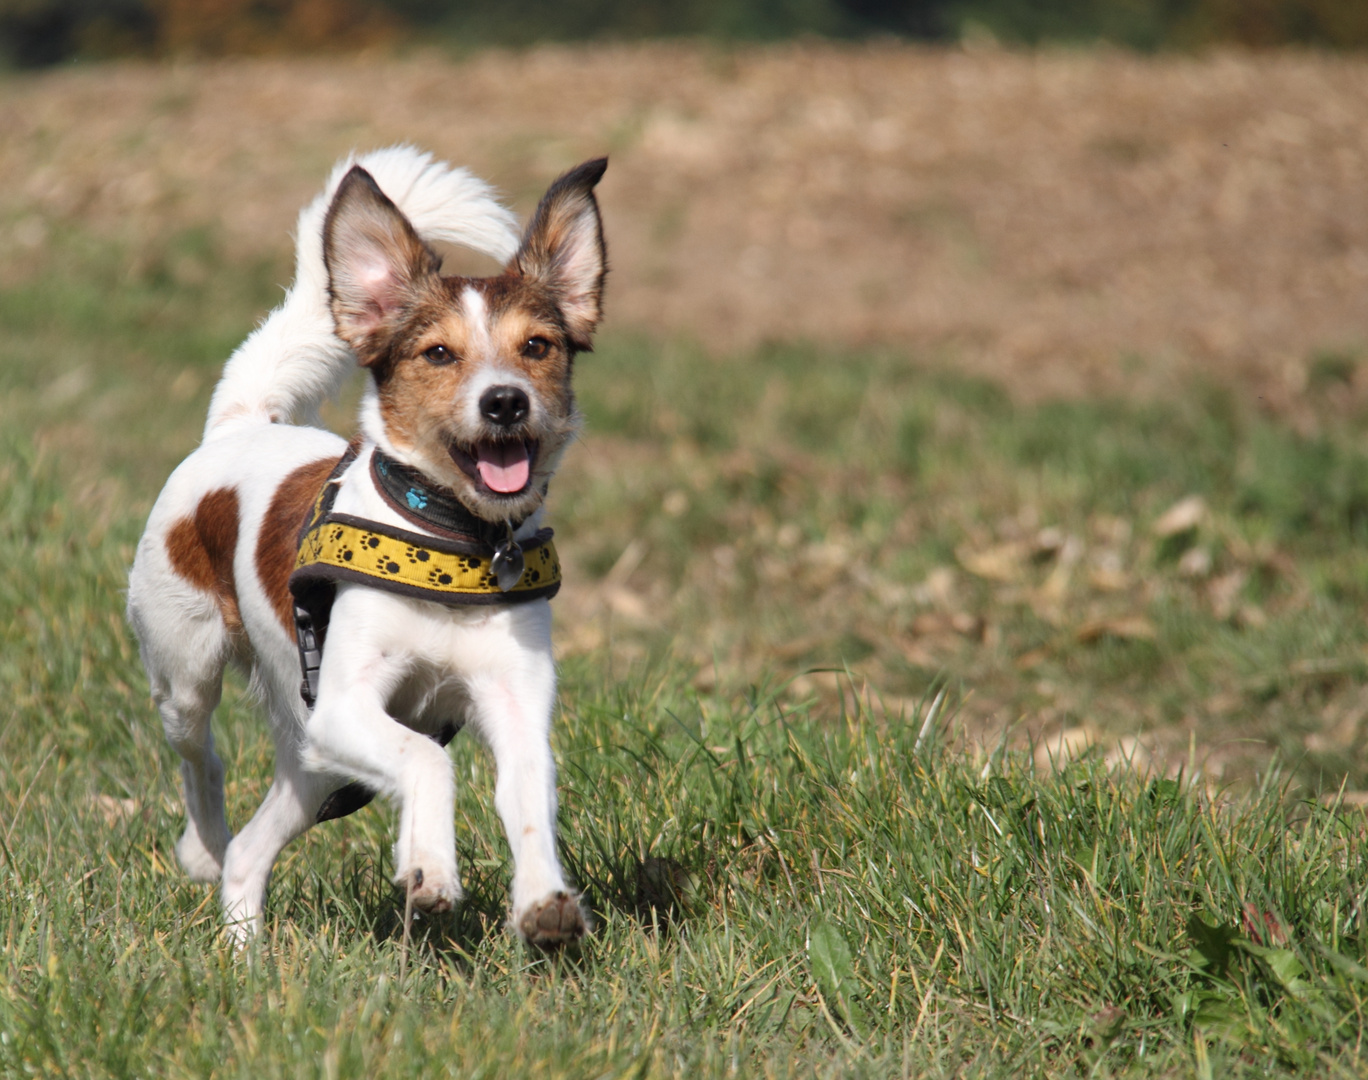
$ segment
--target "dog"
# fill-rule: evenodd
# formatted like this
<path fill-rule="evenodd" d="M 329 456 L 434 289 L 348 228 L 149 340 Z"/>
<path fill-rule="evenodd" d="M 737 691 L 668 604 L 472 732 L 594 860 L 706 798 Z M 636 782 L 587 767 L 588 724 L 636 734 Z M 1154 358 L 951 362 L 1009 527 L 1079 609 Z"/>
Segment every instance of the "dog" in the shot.
<path fill-rule="evenodd" d="M 295 281 L 283 302 L 230 358 L 212 397 L 202 444 L 173 472 L 152 510 L 129 576 L 128 614 L 167 737 L 179 755 L 187 823 L 175 851 L 191 879 L 219 882 L 226 927 L 241 942 L 259 932 L 271 867 L 284 846 L 317 822 L 349 812 L 379 793 L 398 807 L 394 879 L 420 911 L 445 912 L 462 898 L 455 850 L 453 769 L 443 744 L 466 724 L 491 750 L 497 769 L 495 800 L 514 857 L 509 926 L 535 946 L 553 949 L 584 936 L 588 918 L 559 865 L 556 843 L 556 773 L 549 740 L 555 685 L 549 604 L 560 570 L 542 520 L 548 484 L 580 424 L 571 379 L 576 354 L 589 350 L 601 316 L 607 253 L 595 190 L 607 158 L 585 162 L 550 185 L 523 235 L 483 181 L 403 145 L 344 160 L 298 221 Z M 277 753 L 273 783 L 251 820 L 233 836 L 224 817 L 224 772 L 210 725 L 229 663 L 246 671 L 268 714 Z M 369 376 L 352 444 L 317 426 L 317 410 L 358 364 Z M 458 243 L 495 258 L 505 269 L 490 278 L 444 276 L 433 243 Z"/>

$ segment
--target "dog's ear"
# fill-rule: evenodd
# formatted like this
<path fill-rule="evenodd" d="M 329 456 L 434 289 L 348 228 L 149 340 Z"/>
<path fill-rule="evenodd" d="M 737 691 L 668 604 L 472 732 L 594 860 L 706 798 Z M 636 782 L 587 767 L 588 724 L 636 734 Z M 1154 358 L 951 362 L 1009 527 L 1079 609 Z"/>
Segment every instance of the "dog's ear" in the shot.
<path fill-rule="evenodd" d="M 375 335 L 397 309 L 413 297 L 418 287 L 435 276 L 441 263 L 435 253 L 422 242 L 405 216 L 381 190 L 367 170 L 355 165 L 341 181 L 325 219 L 323 234 L 324 261 L 329 275 L 329 294 L 338 334 L 354 348 L 363 365 L 377 361 L 384 342 Z"/>
<path fill-rule="evenodd" d="M 607 157 L 585 162 L 554 182 L 543 197 L 510 268 L 547 289 L 559 307 L 573 346 L 581 351 L 590 351 L 592 335 L 601 317 L 603 284 L 607 269 L 601 219 L 593 190 L 607 168 Z"/>

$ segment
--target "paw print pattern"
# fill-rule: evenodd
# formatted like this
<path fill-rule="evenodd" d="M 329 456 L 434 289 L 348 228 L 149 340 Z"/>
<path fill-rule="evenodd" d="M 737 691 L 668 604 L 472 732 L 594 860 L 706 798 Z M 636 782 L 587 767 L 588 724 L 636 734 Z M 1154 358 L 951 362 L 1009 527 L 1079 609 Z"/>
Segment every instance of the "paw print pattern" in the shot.
<path fill-rule="evenodd" d="M 490 558 L 466 553 L 446 552 L 390 537 L 381 532 L 333 522 L 328 522 L 308 533 L 301 546 L 296 566 L 318 564 L 354 569 L 381 582 L 386 580 L 446 594 L 465 595 L 493 594 L 500 592 Z M 553 545 L 548 543 L 526 550 L 527 569 L 513 591 L 517 593 L 539 592 L 559 583 L 560 569 Z"/>
<path fill-rule="evenodd" d="M 320 561 L 338 561 L 344 565 L 353 562 L 355 552 L 344 527 L 335 524 L 324 529 L 315 530 L 306 537 L 303 548 L 309 550 L 310 556 L 306 561 L 302 550 L 298 565 Z M 325 550 L 330 553 L 331 559 L 323 558 Z"/>

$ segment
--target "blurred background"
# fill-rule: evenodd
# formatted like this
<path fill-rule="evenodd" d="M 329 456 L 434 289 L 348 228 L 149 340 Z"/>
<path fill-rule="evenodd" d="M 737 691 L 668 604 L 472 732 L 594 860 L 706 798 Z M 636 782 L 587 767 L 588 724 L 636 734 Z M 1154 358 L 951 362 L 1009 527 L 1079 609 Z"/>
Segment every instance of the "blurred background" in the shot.
<path fill-rule="evenodd" d="M 552 495 L 569 582 L 557 605 L 557 644 L 572 690 L 655 669 L 689 693 L 729 700 L 764 692 L 833 716 L 858 693 L 891 719 L 949 685 L 967 731 L 1073 754 L 1083 750 L 1242 777 L 1276 757 L 1314 788 L 1368 788 L 1368 439 L 1368 55 L 1368 6 L 1357 0 L 692 0 L 682 3 L 524 0 L 466 5 L 413 0 L 0 0 L 0 418 L 10 566 L 30 567 L 36 544 L 57 565 L 86 550 L 88 589 L 69 601 L 50 578 L 6 570 L 8 695 L 41 713 L 82 708 L 54 674 L 53 650 L 71 652 L 68 669 L 142 716 L 146 692 L 118 612 L 122 576 L 143 519 L 168 471 L 194 446 L 220 365 L 290 281 L 294 217 L 345 153 L 408 140 L 491 180 L 524 218 L 556 174 L 593 155 L 612 159 L 601 192 L 612 264 L 605 330 L 576 375 L 587 427 Z M 356 388 L 328 416 L 349 429 Z"/>
<path fill-rule="evenodd" d="M 804 34 L 853 40 L 878 36 L 927 41 L 954 41 L 969 37 L 989 37 L 1017 43 L 1106 41 L 1144 50 L 1201 47 L 1224 41 L 1263 47 L 1294 43 L 1332 47 L 1357 47 L 1368 43 L 1368 10 L 1356 0 L 683 0 L 497 0 L 481 4 L 436 0 L 4 0 L 0 5 L 0 42 L 12 64 L 38 67 L 76 57 L 208 55 L 343 49 L 416 40 L 439 41 L 457 48 L 529 44 L 543 41 L 622 40 L 699 35 L 731 41 L 777 40 Z"/>

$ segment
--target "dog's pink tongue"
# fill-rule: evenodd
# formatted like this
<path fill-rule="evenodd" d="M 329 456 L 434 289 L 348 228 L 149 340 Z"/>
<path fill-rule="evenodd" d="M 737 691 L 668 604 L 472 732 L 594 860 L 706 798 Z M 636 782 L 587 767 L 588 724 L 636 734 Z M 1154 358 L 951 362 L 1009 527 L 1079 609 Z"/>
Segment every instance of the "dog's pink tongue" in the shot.
<path fill-rule="evenodd" d="M 526 443 L 516 442 L 505 444 L 482 444 L 476 447 L 476 463 L 481 479 L 494 492 L 511 494 L 522 490 L 528 484 L 530 464 Z"/>

